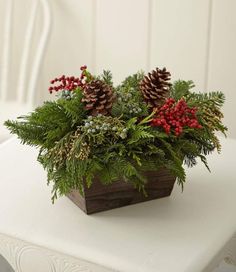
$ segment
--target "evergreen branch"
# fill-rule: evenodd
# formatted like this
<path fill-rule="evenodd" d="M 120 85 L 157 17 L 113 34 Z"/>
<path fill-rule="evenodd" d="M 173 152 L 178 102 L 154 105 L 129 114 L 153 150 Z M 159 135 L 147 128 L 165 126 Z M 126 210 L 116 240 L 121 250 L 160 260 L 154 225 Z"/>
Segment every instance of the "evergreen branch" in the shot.
<path fill-rule="evenodd" d="M 195 86 L 193 82 L 194 81 L 190 81 L 178 80 L 179 81 L 175 81 L 171 87 L 170 92 L 170 96 L 176 100 L 178 100 L 189 95 L 190 94 L 190 90 L 195 87 Z"/>

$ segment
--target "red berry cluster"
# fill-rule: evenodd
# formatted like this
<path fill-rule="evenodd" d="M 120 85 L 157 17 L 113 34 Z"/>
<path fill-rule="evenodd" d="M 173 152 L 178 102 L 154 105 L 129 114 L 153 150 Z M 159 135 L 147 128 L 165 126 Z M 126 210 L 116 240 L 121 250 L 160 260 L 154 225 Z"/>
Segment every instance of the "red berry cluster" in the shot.
<path fill-rule="evenodd" d="M 75 90 L 79 86 L 83 86 L 84 83 L 83 80 L 85 77 L 85 71 L 87 68 L 87 66 L 83 66 L 80 68 L 82 72 L 79 78 L 78 76 L 77 78 L 73 76 L 69 77 L 67 77 L 64 75 L 58 78 L 56 78 L 50 81 L 51 84 L 54 85 L 56 82 L 57 84 L 56 86 L 50 86 L 48 90 L 51 94 L 54 91 L 59 92 L 57 91 L 64 90 L 72 91 Z"/>
<path fill-rule="evenodd" d="M 165 103 L 157 112 L 156 117 L 152 119 L 151 125 L 154 126 L 158 126 L 163 127 L 163 128 L 168 135 L 172 129 L 177 137 L 178 136 L 183 132 L 184 127 L 195 128 L 201 129 L 202 127 L 199 123 L 196 116 L 197 108 L 191 108 L 189 107 L 184 99 L 178 100 L 180 101 L 176 101 L 172 98 L 168 98 Z"/>

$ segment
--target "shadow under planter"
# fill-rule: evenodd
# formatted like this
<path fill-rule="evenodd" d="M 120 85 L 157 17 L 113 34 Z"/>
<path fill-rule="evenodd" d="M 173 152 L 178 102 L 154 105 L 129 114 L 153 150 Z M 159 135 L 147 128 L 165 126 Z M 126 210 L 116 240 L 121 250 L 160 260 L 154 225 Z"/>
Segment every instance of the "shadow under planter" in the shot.
<path fill-rule="evenodd" d="M 112 209 L 133 204 L 137 203 L 165 197 L 169 196 L 171 194 L 176 179 L 167 169 L 162 169 L 158 171 L 154 171 L 146 172 L 145 175 L 148 181 L 145 187 L 146 193 L 147 191 L 147 196 L 135 189 L 131 183 L 126 182 L 122 181 L 118 181 L 108 185 L 104 185 L 96 178 L 90 188 L 84 187 L 84 196 L 81 195 L 78 190 L 73 190 L 66 196 L 71 200 L 86 213 L 90 214 Z"/>

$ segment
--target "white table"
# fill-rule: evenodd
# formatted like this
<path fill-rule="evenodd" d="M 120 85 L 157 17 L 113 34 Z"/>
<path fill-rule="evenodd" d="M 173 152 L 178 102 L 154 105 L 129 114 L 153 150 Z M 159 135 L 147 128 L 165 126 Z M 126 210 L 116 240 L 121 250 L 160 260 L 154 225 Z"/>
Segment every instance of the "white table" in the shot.
<path fill-rule="evenodd" d="M 228 262 L 236 263 L 236 161 L 235 157 L 236 147 L 236 140 L 222 139 L 223 150 L 221 155 L 215 154 L 209 157 L 209 163 L 212 170 L 212 175 L 201 165 L 187 171 L 188 179 L 183 193 L 176 185 L 171 197 L 139 204 L 92 215 L 86 215 L 66 197 L 61 198 L 52 206 L 50 199 L 50 188 L 46 186 L 46 174 L 40 164 L 36 162 L 37 150 L 20 144 L 18 140 L 12 139 L 0 146 L 0 246 L 0 254 L 6 258 L 17 272 L 63 272 L 102 272 L 111 271 L 134 272 L 189 272 L 212 271 L 222 258 L 227 258 Z"/>

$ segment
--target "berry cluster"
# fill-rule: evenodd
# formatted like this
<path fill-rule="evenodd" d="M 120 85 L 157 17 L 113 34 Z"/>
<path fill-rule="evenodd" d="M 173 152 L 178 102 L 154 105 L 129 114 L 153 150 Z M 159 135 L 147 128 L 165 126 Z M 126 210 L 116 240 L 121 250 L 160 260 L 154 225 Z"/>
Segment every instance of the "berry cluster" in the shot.
<path fill-rule="evenodd" d="M 120 87 L 116 93 L 117 101 L 116 99 L 117 107 L 120 111 L 121 115 L 127 118 L 143 116 L 145 113 L 146 104 L 141 101 L 137 88 L 124 86 Z"/>
<path fill-rule="evenodd" d="M 80 68 L 82 72 L 80 76 L 81 77 L 77 77 L 71 76 L 70 77 L 63 75 L 60 77 L 52 80 L 49 82 L 53 85 L 56 83 L 58 84 L 56 86 L 50 86 L 48 90 L 51 94 L 54 91 L 58 92 L 59 91 L 67 90 L 68 91 L 72 91 L 79 87 L 79 86 L 83 86 L 84 83 L 83 80 L 85 77 L 87 66 L 83 66 Z"/>
<path fill-rule="evenodd" d="M 197 108 L 191 108 L 189 107 L 184 99 L 178 100 L 180 101 L 176 101 L 172 98 L 168 98 L 165 103 L 157 112 L 156 117 L 152 119 L 151 125 L 154 126 L 158 126 L 163 128 L 168 135 L 172 130 L 173 130 L 176 136 L 179 136 L 183 131 L 184 127 L 201 129 L 202 127 L 199 123 L 196 116 Z"/>
<path fill-rule="evenodd" d="M 104 116 L 100 114 L 96 115 L 98 116 L 90 116 L 85 120 L 84 125 L 81 130 L 85 132 L 91 136 L 106 135 L 112 135 L 117 138 L 120 138 L 125 139 L 127 136 L 127 130 L 124 126 L 124 125 L 118 118 L 114 118 L 109 116 Z"/>
<path fill-rule="evenodd" d="M 125 107 L 123 110 L 124 113 L 134 114 L 138 114 L 143 111 L 142 110 L 137 102 L 132 99 L 133 97 L 132 93 L 128 92 L 120 92 L 119 94 L 118 92 L 118 97 L 117 101 L 122 105 L 126 106 Z"/>
<path fill-rule="evenodd" d="M 58 93 L 57 97 L 62 98 L 68 100 L 72 99 L 75 95 L 75 93 L 68 90 L 62 90 L 62 91 Z"/>

